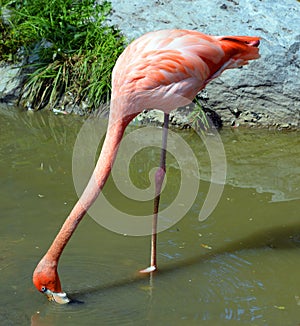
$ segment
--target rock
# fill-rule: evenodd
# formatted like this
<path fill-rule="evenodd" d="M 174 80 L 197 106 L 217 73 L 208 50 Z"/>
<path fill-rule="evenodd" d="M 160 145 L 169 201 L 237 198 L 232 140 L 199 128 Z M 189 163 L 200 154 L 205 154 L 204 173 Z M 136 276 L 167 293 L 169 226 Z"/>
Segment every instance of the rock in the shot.
<path fill-rule="evenodd" d="M 18 98 L 20 90 L 20 79 L 19 72 L 20 74 L 20 69 L 18 66 L 10 65 L 2 63 L 0 66 L 0 76 L 1 74 L 0 83 L 0 101 L 3 102 L 10 103 L 8 102 L 13 102 Z"/>
<path fill-rule="evenodd" d="M 240 69 L 228 70 L 206 87 L 208 98 L 200 100 L 204 108 L 217 112 L 224 125 L 244 125 L 253 126 L 286 128 L 287 124 L 290 129 L 300 128 L 300 77 L 299 73 L 300 69 L 300 3 L 295 0 L 288 0 L 284 1 L 276 0 L 253 1 L 243 0 L 236 1 L 230 0 L 197 0 L 193 1 L 167 0 L 163 1 L 151 0 L 144 2 L 137 0 L 128 1 L 111 0 L 114 11 L 111 16 L 111 22 L 117 25 L 129 40 L 136 38 L 145 33 L 153 30 L 175 28 L 196 29 L 208 34 L 221 35 L 253 35 L 262 37 L 260 48 L 261 58 Z"/>
<path fill-rule="evenodd" d="M 240 69 L 227 70 L 217 79 L 211 82 L 200 94 L 200 101 L 205 110 L 212 116 L 217 117 L 218 125 L 237 126 L 251 126 L 296 129 L 300 127 L 300 75 L 300 2 L 293 0 L 269 0 L 259 1 L 237 0 L 149 0 L 145 2 L 138 0 L 111 0 L 113 11 L 109 19 L 109 23 L 116 25 L 120 28 L 129 41 L 151 30 L 176 28 L 195 29 L 208 34 L 219 35 L 253 35 L 260 36 L 262 40 L 260 47 L 261 58 Z M 0 101 L 7 102 L 17 98 L 19 89 L 18 68 L 1 65 L 0 70 L 1 77 L 0 84 Z M 172 121 L 180 126 L 186 125 L 188 110 L 177 110 Z M 161 123 L 156 113 L 150 111 L 141 115 L 137 120 L 151 123 Z M 76 111 L 74 104 L 69 111 Z M 65 108 L 69 107 L 66 102 Z"/>

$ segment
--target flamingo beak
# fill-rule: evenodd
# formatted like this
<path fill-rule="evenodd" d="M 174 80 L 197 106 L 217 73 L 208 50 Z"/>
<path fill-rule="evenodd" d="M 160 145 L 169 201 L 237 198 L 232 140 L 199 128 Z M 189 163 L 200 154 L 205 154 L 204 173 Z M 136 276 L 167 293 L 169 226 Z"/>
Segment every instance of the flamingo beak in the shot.
<path fill-rule="evenodd" d="M 54 292 L 48 289 L 43 293 L 47 296 L 47 297 L 49 301 L 53 301 L 60 304 L 66 304 L 72 301 L 68 298 L 66 293 L 62 292 Z"/>

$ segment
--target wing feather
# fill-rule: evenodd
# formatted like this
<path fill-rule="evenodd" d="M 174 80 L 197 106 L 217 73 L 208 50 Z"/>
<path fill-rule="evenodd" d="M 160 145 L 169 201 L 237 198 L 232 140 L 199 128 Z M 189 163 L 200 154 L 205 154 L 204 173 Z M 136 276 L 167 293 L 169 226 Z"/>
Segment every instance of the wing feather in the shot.
<path fill-rule="evenodd" d="M 177 30 L 164 30 L 148 33 L 131 43 L 125 50 L 119 58 L 113 71 L 113 86 L 114 96 L 118 96 L 128 94 L 141 93 L 147 91 L 153 96 L 153 91 L 160 90 L 163 98 L 166 98 L 165 91 L 171 98 L 175 92 L 192 100 L 201 89 L 212 79 L 221 74 L 223 70 L 246 64 L 249 60 L 259 58 L 257 46 L 260 39 L 255 37 L 229 36 L 220 37 L 207 35 L 197 31 Z"/>

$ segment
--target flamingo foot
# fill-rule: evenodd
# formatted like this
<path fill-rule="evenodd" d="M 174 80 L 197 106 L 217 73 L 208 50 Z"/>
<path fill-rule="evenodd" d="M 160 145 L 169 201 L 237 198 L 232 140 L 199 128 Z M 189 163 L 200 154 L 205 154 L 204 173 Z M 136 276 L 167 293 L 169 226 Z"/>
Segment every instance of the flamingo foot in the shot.
<path fill-rule="evenodd" d="M 155 266 L 150 266 L 144 269 L 139 271 L 139 272 L 144 274 L 151 273 L 155 271 L 157 271 L 157 267 Z"/>

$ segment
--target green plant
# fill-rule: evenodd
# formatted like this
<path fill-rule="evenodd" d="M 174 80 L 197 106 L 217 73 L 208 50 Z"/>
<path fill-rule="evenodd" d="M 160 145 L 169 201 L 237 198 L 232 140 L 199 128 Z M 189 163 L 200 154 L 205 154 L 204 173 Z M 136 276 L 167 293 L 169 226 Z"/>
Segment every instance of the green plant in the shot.
<path fill-rule="evenodd" d="M 3 61 L 12 62 L 14 58 L 14 56 L 20 46 L 17 42 L 17 41 L 14 37 L 11 24 L 9 20 L 7 18 L 8 12 L 5 7 L 3 2 L 0 7 L 0 61 Z"/>
<path fill-rule="evenodd" d="M 201 132 L 205 132 L 205 131 L 209 130 L 210 127 L 208 117 L 207 117 L 205 112 L 203 109 L 201 104 L 197 98 L 197 96 L 193 101 L 195 105 L 194 108 L 189 117 L 190 123 L 193 128 Z"/>
<path fill-rule="evenodd" d="M 68 93 L 72 94 L 73 102 L 78 103 L 83 100 L 87 100 L 91 108 L 95 108 L 103 101 L 108 99 L 110 92 L 111 71 L 117 58 L 124 49 L 125 41 L 116 28 L 106 25 L 105 20 L 111 9 L 111 4 L 107 0 L 95 5 L 94 0 L 54 0 L 46 2 L 39 0 L 8 1 L 6 5 L 11 11 L 10 23 L 11 39 L 15 41 L 18 47 L 22 46 L 24 52 L 29 58 L 29 63 L 23 67 L 28 74 L 21 93 L 22 101 L 29 102 L 32 108 L 36 110 L 45 107 L 52 108 L 57 105 L 62 95 Z"/>

